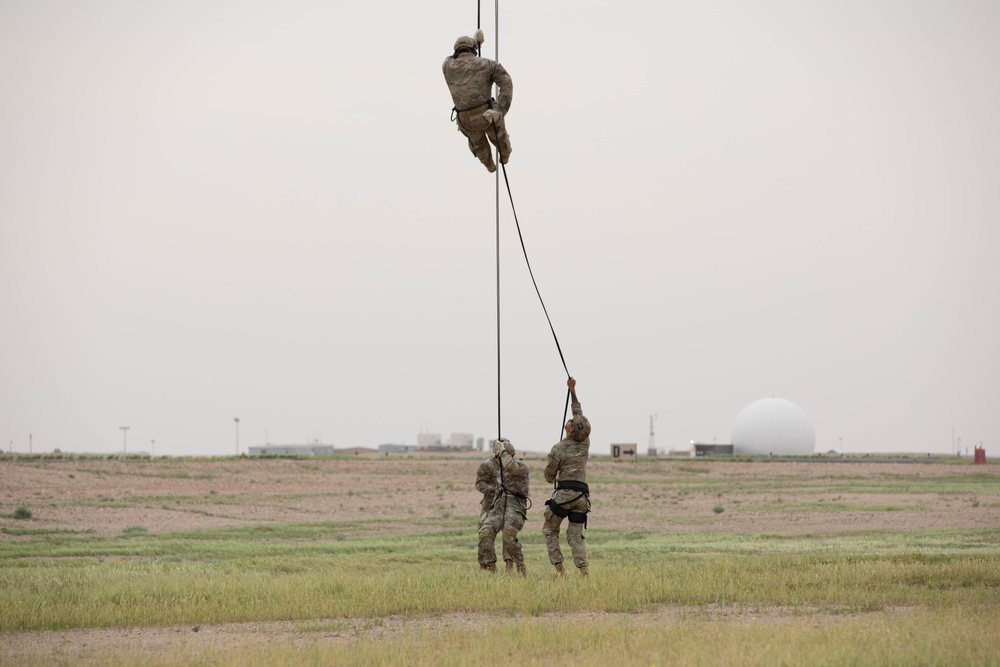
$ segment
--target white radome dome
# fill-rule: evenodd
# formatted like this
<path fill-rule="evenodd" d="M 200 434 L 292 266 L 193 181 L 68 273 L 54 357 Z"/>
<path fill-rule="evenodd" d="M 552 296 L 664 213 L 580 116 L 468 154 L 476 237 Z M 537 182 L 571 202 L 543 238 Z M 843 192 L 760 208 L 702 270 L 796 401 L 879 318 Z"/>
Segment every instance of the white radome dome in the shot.
<path fill-rule="evenodd" d="M 732 431 L 731 440 L 736 455 L 772 455 L 780 456 L 813 455 L 815 445 L 815 433 L 811 420 L 800 407 L 788 400 L 781 398 L 771 397 L 758 400 L 745 407 L 737 418 Z"/>

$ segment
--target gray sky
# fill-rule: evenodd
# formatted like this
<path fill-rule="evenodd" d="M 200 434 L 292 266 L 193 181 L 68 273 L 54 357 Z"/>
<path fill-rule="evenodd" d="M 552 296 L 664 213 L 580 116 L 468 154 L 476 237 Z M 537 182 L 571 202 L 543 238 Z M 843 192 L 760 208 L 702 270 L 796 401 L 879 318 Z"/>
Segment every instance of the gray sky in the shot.
<path fill-rule="evenodd" d="M 35 451 L 120 452 L 126 424 L 129 450 L 181 455 L 234 453 L 238 416 L 241 445 L 319 440 L 341 447 L 414 442 L 419 431 L 496 437 L 495 181 L 472 156 L 449 118 L 451 101 L 439 68 L 455 38 L 476 28 L 476 3 L 182 2 L 0 0 L 0 446 L 26 452 L 31 432 Z M 1000 3 L 984 1 L 708 2 L 612 3 L 501 2 L 499 56 L 516 84 L 508 126 L 514 149 L 507 169 L 533 269 L 593 429 L 594 452 L 607 454 L 609 442 L 648 442 L 649 415 L 657 413 L 657 445 L 668 448 L 695 440 L 725 442 L 742 407 L 772 393 L 798 403 L 814 421 L 819 449 L 950 452 L 953 435 L 1000 453 L 1000 127 Z M 508 203 L 501 203 L 502 311 L 502 434 L 524 449 L 546 451 L 559 435 L 566 377 L 522 259 Z M 487 56 L 497 47 L 493 3 L 483 3 Z"/>

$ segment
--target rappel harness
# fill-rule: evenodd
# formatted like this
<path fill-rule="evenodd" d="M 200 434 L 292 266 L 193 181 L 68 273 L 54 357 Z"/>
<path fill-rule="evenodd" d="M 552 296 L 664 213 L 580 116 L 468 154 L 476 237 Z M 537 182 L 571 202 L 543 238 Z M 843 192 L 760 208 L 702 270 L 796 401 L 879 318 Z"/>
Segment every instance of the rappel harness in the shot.
<path fill-rule="evenodd" d="M 545 504 L 549 507 L 554 514 L 562 518 L 568 518 L 571 523 L 582 523 L 585 529 L 587 526 L 587 515 L 589 511 L 589 486 L 584 482 L 569 480 L 557 482 L 554 486 L 554 490 L 569 490 L 578 492 L 577 496 L 563 503 L 556 503 L 554 499 L 547 500 Z M 563 506 L 572 504 L 582 497 L 586 497 L 588 502 L 588 512 L 576 512 L 570 510 Z"/>
<path fill-rule="evenodd" d="M 507 489 L 505 485 L 504 476 L 504 467 L 501 458 L 498 462 L 500 482 L 500 492 L 504 497 L 505 506 L 504 509 L 506 512 L 506 496 L 513 496 L 527 503 L 526 507 L 526 511 L 531 508 L 531 501 L 529 497 L 522 493 Z M 498 495 L 497 500 L 501 497 Z M 495 506 L 496 501 L 494 503 Z"/>
<path fill-rule="evenodd" d="M 486 107 L 488 109 L 492 109 L 494 100 L 490 99 L 485 102 L 466 109 L 459 109 L 456 107 L 452 107 L 450 120 L 453 122 L 457 121 L 461 125 L 461 121 L 458 114 L 466 112 L 473 111 Z M 496 131 L 495 124 L 494 125 L 494 131 Z"/>

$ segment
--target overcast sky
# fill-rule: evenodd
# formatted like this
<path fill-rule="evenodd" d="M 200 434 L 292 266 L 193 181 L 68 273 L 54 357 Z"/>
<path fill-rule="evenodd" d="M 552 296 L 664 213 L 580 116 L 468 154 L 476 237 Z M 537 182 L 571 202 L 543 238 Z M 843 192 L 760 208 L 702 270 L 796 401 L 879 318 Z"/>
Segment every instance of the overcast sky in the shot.
<path fill-rule="evenodd" d="M 172 2 L 0 0 L 0 443 L 3 449 L 76 452 L 121 452 L 126 424 L 128 450 L 178 455 L 229 455 L 250 445 L 319 441 L 341 447 L 415 442 L 419 432 L 497 435 L 496 186 L 448 119 L 452 103 L 440 69 L 455 39 L 476 29 L 475 2 Z M 611 442 L 647 444 L 651 414 L 661 449 L 698 441 L 728 442 L 736 416 L 750 402 L 773 394 L 797 403 L 815 423 L 817 450 L 951 452 L 952 436 L 1000 455 L 1000 2 L 894 0 L 616 3 L 581 1 L 500 3 L 499 58 L 514 78 L 508 174 L 530 261 L 593 431 L 594 453 L 607 453 Z M 502 374 L 500 431 L 524 450 L 546 451 L 558 438 L 566 390 L 562 363 L 525 267 L 505 191 L 501 206 Z M 498 46 L 493 3 L 484 3 L 485 55 Z"/>

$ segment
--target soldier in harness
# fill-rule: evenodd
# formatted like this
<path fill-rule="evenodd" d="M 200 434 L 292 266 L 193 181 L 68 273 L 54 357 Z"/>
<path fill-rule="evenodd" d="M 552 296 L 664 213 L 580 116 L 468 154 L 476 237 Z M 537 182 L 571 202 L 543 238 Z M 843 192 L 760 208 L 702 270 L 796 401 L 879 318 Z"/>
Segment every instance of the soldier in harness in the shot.
<path fill-rule="evenodd" d="M 482 462 L 477 470 L 475 487 L 482 495 L 480 510 L 480 517 L 476 531 L 482 530 L 484 523 L 490 518 L 490 513 L 493 509 L 496 500 L 499 474 L 499 463 L 495 457 L 491 456 Z M 503 558 L 509 570 L 513 569 L 513 563 L 504 545 Z M 488 565 L 480 566 L 485 570 L 495 571 L 495 543 L 494 545 L 494 562 L 492 568 Z M 494 544 L 495 542 L 495 530 L 494 532 Z"/>
<path fill-rule="evenodd" d="M 559 546 L 560 527 L 564 518 L 568 518 L 567 539 L 572 552 L 574 563 L 585 578 L 589 573 L 583 533 L 591 506 L 588 486 L 586 482 L 586 466 L 589 456 L 591 425 L 583 413 L 575 392 L 576 381 L 571 376 L 567 382 L 572 398 L 572 417 L 565 425 L 565 438 L 551 448 L 544 472 L 545 481 L 555 484 L 551 499 L 547 501 L 543 517 L 543 532 L 550 561 L 560 575 L 564 573 L 562 553 Z"/>
<path fill-rule="evenodd" d="M 503 555 L 509 573 L 516 565 L 517 572 L 526 577 L 526 569 L 521 545 L 516 536 L 526 521 L 526 512 L 530 508 L 529 489 L 529 470 L 522 460 L 516 458 L 516 452 L 512 444 L 506 438 L 494 441 L 493 453 L 496 464 L 495 499 L 491 508 L 480 520 L 478 557 L 481 569 L 494 573 L 496 569 L 495 538 L 497 533 L 502 531 Z"/>
<path fill-rule="evenodd" d="M 455 42 L 453 55 L 445 59 L 442 70 L 453 100 L 452 120 L 457 120 L 458 129 L 467 138 L 470 151 L 493 173 L 496 168 L 489 142 L 499 149 L 500 159 L 503 164 L 507 164 L 511 150 L 510 140 L 505 127 L 504 118 L 510 108 L 513 93 L 512 78 L 498 62 L 477 56 L 477 49 L 484 40 L 482 31 L 478 30 L 475 37 L 460 36 Z M 492 84 L 498 85 L 499 93 L 497 100 L 492 98 Z"/>

